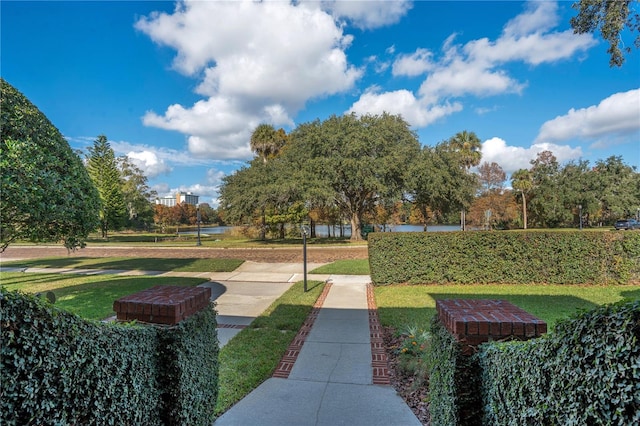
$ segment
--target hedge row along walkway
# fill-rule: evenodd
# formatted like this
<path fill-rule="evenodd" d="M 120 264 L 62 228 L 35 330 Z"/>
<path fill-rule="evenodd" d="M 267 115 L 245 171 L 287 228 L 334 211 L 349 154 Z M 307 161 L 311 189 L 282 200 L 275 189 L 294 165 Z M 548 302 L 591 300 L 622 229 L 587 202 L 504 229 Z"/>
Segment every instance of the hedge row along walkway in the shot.
<path fill-rule="evenodd" d="M 326 425 L 346 424 L 353 425 L 421 425 L 419 421 L 403 400 L 388 383 L 386 360 L 376 308 L 369 276 L 309 275 L 309 279 L 330 282 L 274 375 L 214 422 L 215 426 L 252 424 L 285 426 Z M 303 264 L 267 263 L 246 262 L 233 273 L 166 273 L 150 271 L 63 270 L 29 268 L 23 272 L 103 274 L 113 273 L 143 275 L 205 276 L 212 281 L 201 285 L 212 287 L 212 298 L 217 302 L 219 340 L 224 344 L 265 309 L 295 282 L 302 279 Z M 4 272 L 14 269 L 4 267 Z"/>

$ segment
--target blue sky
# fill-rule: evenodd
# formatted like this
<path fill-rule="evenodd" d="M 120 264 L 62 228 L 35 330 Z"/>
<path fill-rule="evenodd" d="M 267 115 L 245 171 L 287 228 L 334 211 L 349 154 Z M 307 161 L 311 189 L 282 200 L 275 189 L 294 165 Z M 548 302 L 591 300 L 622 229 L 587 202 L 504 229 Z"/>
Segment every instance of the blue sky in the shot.
<path fill-rule="evenodd" d="M 609 68 L 606 44 L 597 36 L 573 34 L 568 23 L 573 13 L 570 2 L 460 1 L 300 1 L 295 4 L 284 1 L 201 1 L 195 2 L 99 1 L 5 1 L 1 2 L 1 76 L 27 96 L 57 126 L 73 148 L 86 150 L 101 133 L 107 136 L 117 155 L 128 155 L 146 172 L 151 187 L 162 196 L 181 190 L 201 195 L 201 201 L 215 205 L 221 177 L 234 171 L 252 157 L 248 142 L 252 130 L 263 121 L 291 131 L 297 124 L 346 112 L 402 114 L 425 145 L 433 145 L 463 130 L 474 131 L 483 142 L 483 160 L 500 164 L 508 172 L 527 167 L 541 150 L 550 149 L 561 162 L 582 159 L 592 162 L 614 155 L 622 156 L 626 163 L 640 168 L 640 54 L 634 50 L 622 68 Z M 625 32 L 622 42 L 632 47 L 633 36 Z"/>

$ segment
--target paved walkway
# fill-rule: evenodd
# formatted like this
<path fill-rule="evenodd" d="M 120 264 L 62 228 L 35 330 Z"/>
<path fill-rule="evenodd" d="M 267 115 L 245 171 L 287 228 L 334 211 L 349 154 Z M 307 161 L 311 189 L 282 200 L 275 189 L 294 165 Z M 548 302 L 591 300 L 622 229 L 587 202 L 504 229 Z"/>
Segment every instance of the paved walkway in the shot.
<path fill-rule="evenodd" d="M 275 374 L 216 420 L 214 426 L 242 426 L 246 425 L 275 426 L 365 425 L 370 426 L 419 426 L 420 422 L 402 399 L 390 385 L 375 384 L 382 383 L 376 360 L 382 349 L 380 340 L 374 342 L 375 332 L 370 313 L 372 293 L 368 292 L 369 276 L 308 275 L 308 279 L 327 281 L 330 285 L 314 308 L 315 313 L 295 339 Z M 266 264 L 247 262 L 231 273 L 181 273 L 150 271 L 130 271 L 27 268 L 24 272 L 51 272 L 93 275 L 104 274 L 207 277 L 210 281 L 201 285 L 212 287 L 212 299 L 217 302 L 219 339 L 223 345 L 256 317 L 295 282 L 303 279 L 302 264 Z M 15 271 L 15 268 L 2 267 L 1 271 Z M 319 266 L 309 264 L 309 270 Z"/>
<path fill-rule="evenodd" d="M 420 425 L 418 419 L 391 386 L 374 384 L 376 380 L 372 352 L 370 320 L 367 296 L 367 285 L 371 280 L 365 276 L 330 276 L 331 287 L 294 361 L 287 378 L 271 377 L 215 421 L 214 426 L 234 425 L 252 425 L 271 426 L 368 425 L 401 426 Z"/>

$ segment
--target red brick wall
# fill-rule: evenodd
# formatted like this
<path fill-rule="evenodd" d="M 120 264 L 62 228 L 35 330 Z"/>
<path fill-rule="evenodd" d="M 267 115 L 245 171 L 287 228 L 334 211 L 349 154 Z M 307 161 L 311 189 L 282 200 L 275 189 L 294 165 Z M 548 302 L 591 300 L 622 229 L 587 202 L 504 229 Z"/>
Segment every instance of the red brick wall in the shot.
<path fill-rule="evenodd" d="M 470 346 L 476 346 L 484 342 L 511 339 L 525 340 L 542 335 L 548 330 L 545 322 L 505 300 L 467 299 L 436 300 L 436 308 L 440 320 L 457 340 Z"/>
<path fill-rule="evenodd" d="M 117 315 L 117 319 L 123 321 L 130 321 L 135 320 L 149 323 L 174 325 L 208 306 L 211 295 L 211 289 L 202 287 L 161 286 L 157 286 L 152 288 L 130 295 L 121 298 L 114 302 L 113 308 Z"/>

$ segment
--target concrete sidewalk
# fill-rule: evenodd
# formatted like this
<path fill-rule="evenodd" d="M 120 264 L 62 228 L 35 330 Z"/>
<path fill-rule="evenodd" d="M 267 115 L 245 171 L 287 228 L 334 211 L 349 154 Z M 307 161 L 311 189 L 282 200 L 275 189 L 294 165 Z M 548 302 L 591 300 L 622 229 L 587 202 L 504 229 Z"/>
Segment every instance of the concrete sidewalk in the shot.
<path fill-rule="evenodd" d="M 390 385 L 373 385 L 373 374 L 366 286 L 370 279 L 362 276 L 330 276 L 332 286 L 292 368 L 288 378 L 270 378 L 214 422 L 215 426 L 236 425 L 290 426 L 349 425 L 421 425 L 418 419 Z"/>

